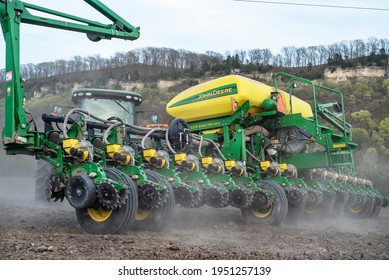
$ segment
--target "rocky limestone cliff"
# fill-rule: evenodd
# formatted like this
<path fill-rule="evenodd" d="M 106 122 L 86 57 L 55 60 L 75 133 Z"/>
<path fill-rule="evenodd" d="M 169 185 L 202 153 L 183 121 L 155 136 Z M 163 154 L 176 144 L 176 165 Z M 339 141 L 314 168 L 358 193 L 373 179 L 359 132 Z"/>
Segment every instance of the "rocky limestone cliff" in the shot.
<path fill-rule="evenodd" d="M 385 70 L 385 67 L 375 67 L 377 66 L 368 67 L 346 68 L 347 69 L 336 68 L 335 71 L 332 69 L 326 69 L 324 72 L 324 77 L 328 79 L 333 79 L 337 81 L 344 81 L 350 78 L 359 77 L 382 77 L 388 74 L 389 70 L 389 64 L 388 66 Z"/>

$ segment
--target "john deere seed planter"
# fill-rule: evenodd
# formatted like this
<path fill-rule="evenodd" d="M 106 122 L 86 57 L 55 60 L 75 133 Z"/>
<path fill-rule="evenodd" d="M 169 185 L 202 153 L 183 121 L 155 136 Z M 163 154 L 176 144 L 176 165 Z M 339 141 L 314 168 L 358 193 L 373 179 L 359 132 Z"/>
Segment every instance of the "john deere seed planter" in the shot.
<path fill-rule="evenodd" d="M 249 223 L 280 225 L 283 221 L 296 222 L 304 218 L 323 217 L 327 218 L 342 214 L 356 218 L 376 217 L 382 207 L 388 207 L 388 199 L 377 192 L 370 181 L 356 177 L 352 151 L 358 146 L 352 141 L 351 127 L 345 120 L 342 93 L 284 73 L 276 73 L 274 88 L 241 76 L 230 75 L 195 86 L 181 93 L 168 103 L 167 112 L 175 118 L 166 129 L 135 126 L 131 118 L 112 116 L 106 119 L 99 113 L 85 107 L 72 109 L 66 116 L 42 115 L 46 131 L 40 132 L 27 117 L 24 105 L 25 97 L 19 63 L 20 23 L 26 23 L 86 33 L 92 41 L 115 38 L 134 40 L 139 37 L 139 28 L 134 27 L 97 0 L 84 0 L 111 20 L 112 24 L 103 24 L 15 0 L 0 0 L 0 14 L 6 46 L 5 123 L 2 135 L 4 147 L 8 155 L 25 154 L 47 162 L 52 166 L 52 172 L 47 179 L 49 198 L 61 201 L 66 199 L 76 212 L 79 223 L 86 232 L 94 234 L 122 234 L 133 228 L 149 230 L 161 230 L 168 224 L 176 204 L 196 209 L 205 205 L 216 208 L 233 207 L 240 209 L 244 220 Z M 312 90 L 313 106 L 294 96 L 293 91 L 295 83 L 304 84 Z M 321 104 L 317 102 L 317 89 L 339 95 L 339 103 Z M 120 99 L 141 98 L 135 94 L 112 92 L 120 106 Z M 78 100 L 83 96 L 100 94 L 99 90 L 90 91 L 78 90 L 73 98 Z M 33 15 L 31 10 L 71 20 L 70 22 Z M 288 80 L 288 91 L 281 91 L 278 85 L 280 77 Z"/>
<path fill-rule="evenodd" d="M 279 224 L 286 218 L 286 222 L 296 222 L 303 218 L 328 218 L 343 214 L 348 216 L 362 218 L 376 217 L 382 207 L 387 207 L 387 200 L 374 189 L 370 181 L 356 177 L 352 150 L 358 147 L 352 140 L 351 127 L 345 120 L 343 94 L 336 90 L 315 84 L 311 81 L 283 73 L 276 73 L 273 87 L 238 75 L 230 75 L 195 86 L 183 92 L 171 100 L 167 105 L 167 112 L 174 117 L 187 121 L 192 141 L 185 146 L 185 151 L 171 151 L 176 157 L 183 158 L 187 155 L 197 159 L 200 171 L 190 171 L 190 181 L 187 172 L 179 171 L 182 182 L 192 186 L 194 181 L 202 185 L 204 201 L 211 207 L 225 207 L 229 205 L 240 208 L 245 221 L 256 223 L 268 223 Z M 312 106 L 295 96 L 293 92 L 298 83 L 312 91 Z M 318 104 L 318 92 L 337 97 L 337 103 Z M 279 83 L 281 78 L 287 81 L 287 91 L 280 90 Z M 205 173 L 208 180 L 203 179 Z"/>

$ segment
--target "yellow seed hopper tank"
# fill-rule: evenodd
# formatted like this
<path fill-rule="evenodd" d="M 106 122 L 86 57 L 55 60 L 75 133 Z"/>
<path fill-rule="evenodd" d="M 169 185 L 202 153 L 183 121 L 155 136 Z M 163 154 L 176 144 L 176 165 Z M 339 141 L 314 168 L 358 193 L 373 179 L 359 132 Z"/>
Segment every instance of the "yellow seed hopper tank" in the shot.
<path fill-rule="evenodd" d="M 264 101 L 271 98 L 271 93 L 275 91 L 274 88 L 260 82 L 238 75 L 229 75 L 227 76 L 206 82 L 188 89 L 179 94 L 168 103 L 166 108 L 169 115 L 179 118 L 182 118 L 189 122 L 210 119 L 232 115 L 235 111 L 237 107 L 241 106 L 248 100 L 251 108 L 247 113 L 256 113 L 264 111 L 263 106 Z M 290 114 L 290 98 L 292 98 L 292 106 L 294 114 L 301 113 L 303 117 L 313 117 L 311 106 L 306 102 L 285 92 L 279 90 L 285 110 L 285 114 Z"/>

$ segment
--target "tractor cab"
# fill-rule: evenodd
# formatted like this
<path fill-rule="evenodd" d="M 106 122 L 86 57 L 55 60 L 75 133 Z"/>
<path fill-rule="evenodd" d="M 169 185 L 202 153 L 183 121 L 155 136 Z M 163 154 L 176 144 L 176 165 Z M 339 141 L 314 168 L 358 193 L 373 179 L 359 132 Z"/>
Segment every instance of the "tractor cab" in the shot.
<path fill-rule="evenodd" d="M 135 124 L 136 122 L 136 116 L 135 107 L 139 106 L 142 101 L 142 97 L 139 93 L 116 90 L 84 88 L 80 89 L 74 90 L 72 94 L 72 102 L 78 107 L 90 112 L 103 119 L 108 119 L 112 117 L 118 118 L 126 123 Z"/>

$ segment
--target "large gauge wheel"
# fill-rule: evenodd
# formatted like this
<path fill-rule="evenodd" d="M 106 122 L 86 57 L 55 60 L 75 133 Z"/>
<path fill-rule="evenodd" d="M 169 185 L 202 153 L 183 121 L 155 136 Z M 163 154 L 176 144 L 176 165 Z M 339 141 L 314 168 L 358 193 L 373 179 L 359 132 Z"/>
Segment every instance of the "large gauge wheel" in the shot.
<path fill-rule="evenodd" d="M 82 228 L 87 232 L 91 234 L 122 234 L 126 233 L 134 222 L 136 213 L 138 208 L 138 202 L 137 185 L 132 179 L 118 170 L 113 168 L 104 168 L 107 178 L 117 181 L 128 186 L 127 191 L 127 197 L 125 198 L 125 203 L 115 209 L 111 209 L 104 207 L 97 203 L 95 207 L 79 209 L 76 209 L 77 218 Z"/>
<path fill-rule="evenodd" d="M 286 195 L 284 189 L 278 184 L 274 182 L 268 181 L 258 181 L 256 182 L 259 187 L 272 192 L 271 202 L 266 207 L 262 207 L 258 208 L 256 205 L 252 205 L 249 207 L 241 209 L 242 216 L 246 223 L 251 224 L 263 224 L 280 225 L 284 220 L 287 214 L 288 210 L 288 203 Z"/>
<path fill-rule="evenodd" d="M 140 230 L 155 231 L 160 231 L 166 227 L 169 223 L 171 219 L 173 213 L 173 209 L 175 205 L 174 191 L 170 183 L 158 173 L 154 171 L 150 170 L 144 170 L 146 175 L 149 180 L 155 183 L 161 184 L 167 187 L 167 195 L 166 200 L 163 205 L 157 208 L 149 208 L 146 206 L 140 206 L 137 212 L 133 228 Z"/>
<path fill-rule="evenodd" d="M 363 198 L 363 202 L 360 204 L 355 206 L 353 205 L 346 205 L 344 212 L 345 216 L 352 218 L 367 219 L 368 217 L 369 219 L 372 214 L 374 206 L 374 200 L 371 196 L 367 196 Z"/>

